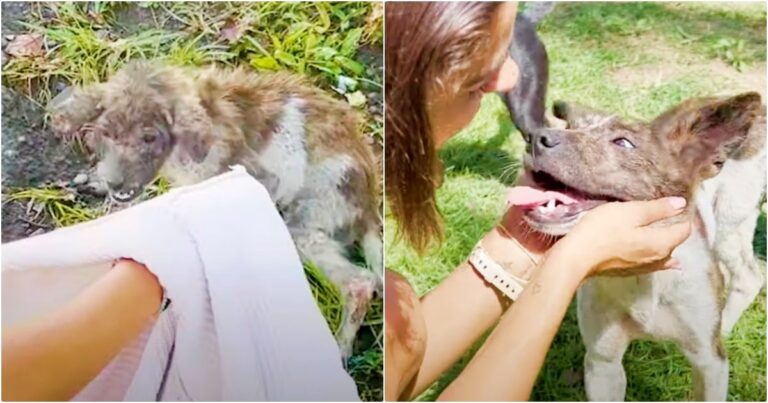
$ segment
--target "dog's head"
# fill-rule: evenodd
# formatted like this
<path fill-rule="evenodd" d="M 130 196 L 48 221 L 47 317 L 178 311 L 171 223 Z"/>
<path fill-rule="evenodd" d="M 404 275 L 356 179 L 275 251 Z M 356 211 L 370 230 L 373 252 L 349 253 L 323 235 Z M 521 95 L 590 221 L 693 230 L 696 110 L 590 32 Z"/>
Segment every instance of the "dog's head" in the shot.
<path fill-rule="evenodd" d="M 75 128 L 80 132 L 89 148 L 94 151 L 98 159 L 97 174 L 105 182 L 113 199 L 123 202 L 130 201 L 139 195 L 144 187 L 153 180 L 172 152 L 179 150 L 188 158 L 198 162 L 203 160 L 207 152 L 204 140 L 211 121 L 190 88 L 184 88 L 176 70 L 144 62 L 129 63 L 107 82 L 71 91 L 67 102 L 58 101 L 60 106 L 53 115 L 54 126 L 70 132 Z M 72 122 L 72 117 L 86 117 L 85 121 Z"/>
<path fill-rule="evenodd" d="M 662 114 L 649 123 L 628 123 L 618 117 L 562 102 L 554 104 L 554 115 L 567 122 L 567 129 L 547 129 L 535 135 L 530 154 L 526 158 L 526 172 L 533 186 L 513 189 L 509 202 L 524 208 L 526 221 L 537 231 L 557 236 L 566 234 L 587 210 L 609 201 L 647 200 L 668 196 L 680 196 L 690 199 L 700 181 L 716 175 L 727 158 L 741 146 L 761 108 L 761 99 L 757 93 L 747 93 L 732 97 L 693 99 L 682 103 Z"/>

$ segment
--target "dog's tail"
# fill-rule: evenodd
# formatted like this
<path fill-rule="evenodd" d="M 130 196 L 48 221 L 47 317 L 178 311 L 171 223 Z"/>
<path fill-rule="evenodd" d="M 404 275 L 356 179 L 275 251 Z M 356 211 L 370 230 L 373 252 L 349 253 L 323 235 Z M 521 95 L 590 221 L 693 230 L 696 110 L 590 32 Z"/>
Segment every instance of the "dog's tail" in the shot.
<path fill-rule="evenodd" d="M 556 2 L 526 2 L 526 9 L 522 13 L 528 20 L 535 24 L 536 24 L 553 10 Z"/>

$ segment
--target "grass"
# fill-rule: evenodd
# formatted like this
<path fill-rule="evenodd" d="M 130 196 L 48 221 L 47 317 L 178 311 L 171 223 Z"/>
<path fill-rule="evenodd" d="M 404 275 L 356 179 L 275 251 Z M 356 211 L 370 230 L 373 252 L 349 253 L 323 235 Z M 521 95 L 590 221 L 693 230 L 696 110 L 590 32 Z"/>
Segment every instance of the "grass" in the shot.
<path fill-rule="evenodd" d="M 648 119 L 688 97 L 745 91 L 744 81 L 755 87 L 755 80 L 739 80 L 739 71 L 755 70 L 761 76 L 765 74 L 765 4 L 756 3 L 740 8 L 722 4 L 684 3 L 559 3 L 539 28 L 550 55 L 550 82 L 548 103 L 559 99 L 573 101 L 636 119 Z M 388 216 L 386 223 L 386 266 L 402 273 L 420 294 L 427 293 L 463 261 L 477 240 L 490 230 L 502 213 L 504 191 L 515 179 L 525 145 L 511 123 L 504 105 L 495 94 L 483 98 L 481 110 L 469 126 L 446 144 L 440 152 L 446 171 L 444 184 L 438 192 L 438 202 L 446 222 L 446 240 L 440 247 L 421 258 L 394 238 L 397 224 Z M 673 343 L 637 341 L 631 344 L 624 358 L 628 381 L 626 400 L 680 400 L 692 398 L 691 368 Z M 730 362 L 729 400 L 766 400 L 765 291 L 744 314 L 726 344 Z M 532 394 L 531 400 L 585 400 L 582 374 L 584 350 L 577 325 L 573 303 L 557 334 Z M 420 396 L 418 400 L 433 400 L 457 376 L 480 345 L 481 339 L 456 365 Z M 766 218 L 763 209 L 754 243 L 756 254 L 765 260 Z M 658 68 L 667 74 L 657 81 L 655 76 Z"/>
<path fill-rule="evenodd" d="M 328 3 L 258 2 L 207 3 L 189 2 L 146 2 L 142 3 L 102 2 L 76 3 L 30 3 L 29 17 L 20 23 L 23 31 L 42 35 L 44 39 L 42 55 L 30 57 L 11 57 L 3 67 L 2 84 L 20 92 L 39 105 L 44 105 L 65 85 L 78 85 L 104 80 L 129 60 L 137 58 L 160 59 L 175 65 L 196 66 L 212 63 L 231 66 L 246 65 L 257 71 L 289 70 L 305 76 L 315 84 L 346 99 L 364 115 L 365 123 L 361 130 L 376 144 L 381 145 L 383 126 L 379 102 L 382 85 L 382 69 L 377 64 L 383 41 L 383 9 L 381 4 L 361 2 Z M 3 189 L 4 203 L 16 202 L 25 203 L 35 220 L 62 227 L 93 219 L 109 212 L 109 204 L 85 200 L 68 186 L 42 184 L 37 188 Z M 357 383 L 362 400 L 381 400 L 383 375 L 382 304 L 377 300 L 370 309 L 348 368 Z M 313 293 L 331 329 L 337 330 L 341 321 L 341 298 L 336 288 L 326 280 L 319 269 L 309 264 L 304 267 Z M 141 197 L 150 198 L 169 190 L 168 183 L 159 179 Z"/>

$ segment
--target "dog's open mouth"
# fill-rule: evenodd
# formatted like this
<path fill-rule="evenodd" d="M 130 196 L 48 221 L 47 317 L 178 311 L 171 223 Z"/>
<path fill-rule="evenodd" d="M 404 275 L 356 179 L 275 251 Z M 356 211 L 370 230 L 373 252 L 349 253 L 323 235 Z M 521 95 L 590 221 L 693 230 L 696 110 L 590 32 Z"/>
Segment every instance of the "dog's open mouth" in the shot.
<path fill-rule="evenodd" d="M 511 189 L 507 196 L 508 203 L 523 210 L 524 218 L 533 229 L 546 234 L 557 236 L 565 235 L 587 211 L 607 202 L 614 201 L 619 201 L 619 199 L 611 196 L 591 194 L 566 184 L 545 171 L 533 171 L 530 175 L 532 182 L 529 186 L 517 186 Z"/>
<path fill-rule="evenodd" d="M 110 191 L 109 196 L 115 201 L 121 203 L 128 203 L 135 199 L 140 193 L 135 189 L 128 189 L 130 190 L 118 191 Z"/>

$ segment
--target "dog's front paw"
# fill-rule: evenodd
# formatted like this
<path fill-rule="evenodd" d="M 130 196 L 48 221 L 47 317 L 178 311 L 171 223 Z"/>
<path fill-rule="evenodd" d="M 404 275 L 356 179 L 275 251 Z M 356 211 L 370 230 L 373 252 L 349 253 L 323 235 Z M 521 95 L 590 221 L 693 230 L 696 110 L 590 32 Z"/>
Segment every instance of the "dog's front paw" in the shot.
<path fill-rule="evenodd" d="M 51 100 L 46 107 L 47 111 L 51 114 L 52 129 L 56 135 L 68 138 L 78 136 L 83 126 L 97 118 L 102 113 L 101 102 L 101 91 L 95 86 L 83 88 L 68 87 Z"/>

